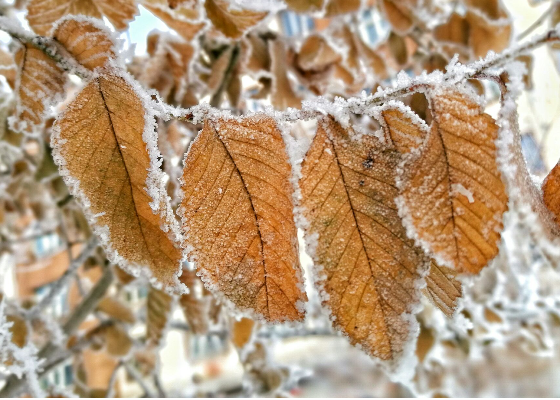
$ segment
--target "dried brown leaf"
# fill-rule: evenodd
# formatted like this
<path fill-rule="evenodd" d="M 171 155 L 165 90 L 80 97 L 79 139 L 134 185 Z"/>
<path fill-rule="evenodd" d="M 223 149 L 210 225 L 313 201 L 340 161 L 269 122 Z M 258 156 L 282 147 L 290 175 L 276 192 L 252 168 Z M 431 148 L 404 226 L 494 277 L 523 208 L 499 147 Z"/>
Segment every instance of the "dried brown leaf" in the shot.
<path fill-rule="evenodd" d="M 361 0 L 329 0 L 326 6 L 326 10 L 325 17 L 332 17 L 343 14 L 351 13 L 355 12 L 359 10 L 361 5 Z"/>
<path fill-rule="evenodd" d="M 457 308 L 459 299 L 462 295 L 462 286 L 460 281 L 456 279 L 457 271 L 442 266 L 438 266 L 432 259 L 430 267 L 430 271 L 426 277 L 427 288 L 423 289 L 423 294 L 448 317 L 451 318 Z"/>
<path fill-rule="evenodd" d="M 82 19 L 78 20 L 71 18 L 66 18 L 58 24 L 53 34 L 54 38 L 65 47 L 65 48 L 81 65 L 90 70 L 100 67 L 106 66 L 108 61 L 116 58 L 116 49 L 110 34 L 103 25 L 94 20 L 86 21 Z"/>
<path fill-rule="evenodd" d="M 179 298 L 179 302 L 183 310 L 186 319 L 190 327 L 191 331 L 195 334 L 203 334 L 207 333 L 209 327 L 208 318 L 208 310 L 207 303 L 196 295 L 197 285 L 202 282 L 196 275 L 195 271 L 183 270 L 183 274 L 179 278 L 183 284 L 188 287 L 190 291 L 188 294 L 184 294 Z"/>
<path fill-rule="evenodd" d="M 15 93 L 17 93 L 16 120 L 13 126 L 13 130 L 32 133 L 38 128 L 42 127 L 47 113 L 48 107 L 58 100 L 64 91 L 64 86 L 66 78 L 62 69 L 48 56 L 43 51 L 36 48 L 31 44 L 25 44 L 15 53 L 15 59 L 19 69 L 19 76 L 16 85 Z"/>
<path fill-rule="evenodd" d="M 551 212 L 554 218 L 554 220 L 560 227 L 560 162 L 551 170 L 543 182 L 542 186 L 543 200 L 546 206 Z"/>
<path fill-rule="evenodd" d="M 28 328 L 24 318 L 20 316 L 12 314 L 8 314 L 6 317 L 6 321 L 13 324 L 9 329 L 12 335 L 11 342 L 22 349 L 25 345 L 28 338 Z"/>
<path fill-rule="evenodd" d="M 427 265 L 427 259 L 407 236 L 398 214 L 395 199 L 398 193 L 396 186 L 396 170 L 401 156 L 398 150 L 389 142 L 385 143 L 373 135 L 364 135 L 357 139 L 351 137 L 356 134 L 350 129 L 345 129 L 338 123 L 329 118 L 320 122 L 315 138 L 303 162 L 301 185 L 303 213 L 310 225 L 306 230 L 306 238 L 317 236 L 316 247 L 313 252 L 313 259 L 316 266 L 322 268 L 320 287 L 326 295 L 324 302 L 330 309 L 335 319 L 333 324 L 349 336 L 352 343 L 358 343 L 370 354 L 385 360 L 397 357 L 410 337 L 410 322 L 402 313 L 410 313 L 419 299 L 416 282 Z"/>
<path fill-rule="evenodd" d="M 138 10 L 134 0 L 31 0 L 27 7 L 27 19 L 31 27 L 37 34 L 44 35 L 49 35 L 54 24 L 61 18 L 68 15 L 83 15 L 98 18 L 106 17 L 117 30 L 123 30 L 127 28 L 128 24 L 138 12 Z"/>
<path fill-rule="evenodd" d="M 118 325 L 113 324 L 106 327 L 104 330 L 106 345 L 107 352 L 111 355 L 115 357 L 123 357 L 127 355 L 132 347 L 132 340 L 124 328 Z"/>
<path fill-rule="evenodd" d="M 255 321 L 249 318 L 242 318 L 239 320 L 233 322 L 231 334 L 232 335 L 231 339 L 233 344 L 238 348 L 242 348 L 248 343 L 251 338 L 253 333 L 253 329 L 255 325 Z"/>
<path fill-rule="evenodd" d="M 208 17 L 216 29 L 223 33 L 227 37 L 235 39 L 240 37 L 249 29 L 256 25 L 267 16 L 268 12 L 260 12 L 249 10 L 242 10 L 232 9 L 229 2 L 225 0 L 205 0 L 204 6 Z"/>
<path fill-rule="evenodd" d="M 469 36 L 469 42 L 475 57 L 483 57 L 487 55 L 488 51 L 500 52 L 508 47 L 512 32 L 512 22 L 505 18 L 494 20 L 489 19 L 475 10 L 469 10 L 465 16 L 470 25 Z"/>
<path fill-rule="evenodd" d="M 104 297 L 98 304 L 97 309 L 103 312 L 109 316 L 116 319 L 129 323 L 134 323 L 136 319 L 132 310 L 127 306 L 120 301 L 113 297 Z"/>
<path fill-rule="evenodd" d="M 274 120 L 268 117 L 259 115 L 241 119 L 206 120 L 203 128 L 187 154 L 183 176 L 181 211 L 186 242 L 194 249 L 191 256 L 197 264 L 198 273 L 206 284 L 220 292 L 237 307 L 250 311 L 270 322 L 289 320 L 301 320 L 303 316 L 302 304 L 307 298 L 302 288 L 296 231 L 293 217 L 292 188 L 290 183 L 291 169 L 281 134 Z"/>
<path fill-rule="evenodd" d="M 467 19 L 457 13 L 453 13 L 447 22 L 437 26 L 434 30 L 434 36 L 438 41 L 455 43 L 463 45 L 468 45 L 469 37 L 469 23 Z"/>
<path fill-rule="evenodd" d="M 146 325 L 147 329 L 146 336 L 151 345 L 158 346 L 162 338 L 165 327 L 166 328 L 169 317 L 171 311 L 173 298 L 168 294 L 162 291 L 150 287 L 148 294 L 146 304 L 147 310 L 146 317 L 147 315 Z"/>
<path fill-rule="evenodd" d="M 339 62 L 342 58 L 327 42 L 324 38 L 318 35 L 309 35 L 303 43 L 298 54 L 296 61 L 299 67 L 304 70 L 318 71 L 323 70 L 333 64 Z"/>
<path fill-rule="evenodd" d="M 170 28 L 174 30 L 189 43 L 206 25 L 204 22 L 194 22 L 190 21 L 185 17 L 170 9 L 167 9 L 157 5 L 149 4 L 145 2 L 141 4 L 162 21 Z"/>
<path fill-rule="evenodd" d="M 497 136 L 498 127 L 493 119 L 485 113 L 473 98 L 449 87 L 429 94 L 433 122 L 427 136 L 416 155 L 409 158 L 405 165 L 400 188 L 402 192 L 400 200 L 407 227 L 416 232 L 417 238 L 435 257 L 439 264 L 449 266 L 460 272 L 478 273 L 497 253 L 502 227 L 502 216 L 507 208 L 507 198 L 496 161 L 496 147 L 494 142 Z M 408 117 L 403 115 L 404 122 L 403 126 L 416 124 Z M 405 146 L 411 146 L 407 141 Z"/>
<path fill-rule="evenodd" d="M 95 220 L 95 225 L 105 247 L 112 259 L 125 269 L 144 273 L 170 290 L 177 290 L 179 285 L 177 277 L 180 269 L 181 252 L 171 235 L 175 222 L 160 176 L 161 172 L 157 164 L 157 150 L 152 147 L 155 140 L 153 117 L 149 116 L 143 102 L 132 86 L 121 76 L 106 74 L 93 79 L 77 96 L 55 123 L 52 143 L 61 172 L 72 191 L 87 206 L 86 210 Z M 157 214 L 152 210 L 152 206 L 159 208 Z M 160 198 L 151 198 L 155 192 Z M 143 140 L 152 141 L 149 145 Z"/>
<path fill-rule="evenodd" d="M 324 0 L 286 0 L 286 3 L 289 9 L 298 13 L 309 13 L 316 12 L 320 11 L 323 7 Z"/>
<path fill-rule="evenodd" d="M 292 88 L 290 80 L 287 74 L 287 56 L 286 45 L 282 40 L 278 39 L 270 42 L 271 72 L 274 77 L 272 84 L 271 101 L 274 107 L 281 110 L 288 107 L 301 108 L 301 100 L 296 94 Z"/>
<path fill-rule="evenodd" d="M 382 8 L 388 21 L 391 25 L 394 31 L 400 34 L 405 34 L 409 32 L 414 25 L 413 8 L 415 6 L 416 0 L 383 0 L 381 3 L 383 7 Z"/>

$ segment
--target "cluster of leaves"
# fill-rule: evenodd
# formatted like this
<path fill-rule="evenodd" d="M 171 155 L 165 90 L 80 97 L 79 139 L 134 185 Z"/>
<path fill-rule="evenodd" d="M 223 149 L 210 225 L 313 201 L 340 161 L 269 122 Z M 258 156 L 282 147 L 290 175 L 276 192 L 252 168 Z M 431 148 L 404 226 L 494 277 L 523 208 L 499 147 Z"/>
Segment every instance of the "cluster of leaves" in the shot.
<path fill-rule="evenodd" d="M 60 212 L 71 224 L 63 229 L 72 242 L 99 239 L 105 254 L 97 251 L 89 258 L 95 288 L 104 288 L 94 305 L 107 319 L 82 337 L 72 336 L 77 326 L 65 324 L 63 333 L 70 336 L 67 347 L 96 346 L 119 358 L 141 351 L 127 330 L 138 318 L 108 290 L 104 278 L 108 264 L 114 264 L 120 290 L 141 275 L 152 283 L 146 303 L 146 345 L 152 355 L 165 332 L 174 297 L 178 298 L 193 333 L 204 334 L 224 303 L 263 323 L 303 321 L 308 297 L 304 287 L 297 232 L 303 230 L 321 300 L 336 327 L 369 354 L 382 360 L 406 363 L 419 329 L 416 320 L 422 293 L 449 317 L 453 316 L 463 289 L 458 276 L 478 274 L 498 253 L 511 180 L 503 170 L 496 143 L 501 125 L 484 112 L 481 79 L 493 63 L 493 58 L 472 67 L 457 64 L 507 47 L 512 26 L 500 1 L 464 0 L 453 11 L 434 2 L 384 0 L 366 6 L 382 13 L 392 28 L 385 41 L 372 49 L 349 23 L 364 6 L 358 1 L 286 1 L 291 10 L 332 19 L 326 29 L 294 42 L 263 28 L 274 11 L 241 9 L 223 0 L 187 1 L 144 0 L 141 4 L 168 25 L 177 35 L 154 32 L 148 36 L 147 54 L 125 63 L 113 34 L 97 18 L 106 17 L 116 30 L 123 30 L 138 10 L 133 2 L 73 1 L 52 2 L 33 0 L 27 5 L 27 21 L 38 37 L 2 21 L 14 38 L 15 55 L 1 53 L 2 71 L 14 92 L 14 102 L 3 106 L 9 123 L 2 127 L 2 162 L 9 168 L 3 209 L 19 218 L 2 214 L 8 237 L 22 234 L 21 215 L 43 222 Z M 279 387 L 287 372 L 279 368 L 260 368 L 266 357 L 260 343 L 246 357 L 247 371 L 267 387 Z M 28 327 L 41 304 L 18 308 L 12 314 L 12 339 L 19 348 L 31 339 Z M 547 208 L 558 213 L 558 166 L 544 184 L 544 204 L 538 195 L 530 197 L 550 221 Z M 352 97 L 366 87 L 373 90 L 398 69 L 433 72 L 412 81 L 399 74 L 396 88 L 362 98 Z M 233 343 L 240 348 L 248 342 L 255 325 L 251 318 L 232 324 Z M 276 110 L 237 115 L 214 108 L 226 104 L 238 114 L 252 98 L 271 104 Z M 296 134 L 301 118 L 316 124 L 310 145 Z M 69 73 L 84 80 L 71 100 L 76 88 L 70 84 Z M 250 76 L 257 86 L 246 88 L 242 78 Z M 62 110 L 53 120 L 49 115 L 53 105 Z M 83 305 L 94 296 L 79 294 Z M 147 372 L 155 361 L 143 359 Z M 491 74 L 502 83 L 505 75 Z M 515 162 L 525 172 L 522 159 Z"/>

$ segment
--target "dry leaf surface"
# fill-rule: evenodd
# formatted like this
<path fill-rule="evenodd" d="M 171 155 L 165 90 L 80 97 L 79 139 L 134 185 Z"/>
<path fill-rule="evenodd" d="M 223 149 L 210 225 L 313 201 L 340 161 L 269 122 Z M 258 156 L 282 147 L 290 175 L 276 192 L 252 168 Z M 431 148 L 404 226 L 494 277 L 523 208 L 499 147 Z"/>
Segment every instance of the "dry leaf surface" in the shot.
<path fill-rule="evenodd" d="M 460 272 L 478 273 L 497 253 L 502 227 L 502 216 L 507 208 L 507 197 L 496 162 L 496 148 L 495 143 L 498 127 L 490 116 L 484 113 L 475 100 L 468 95 L 453 89 L 443 89 L 429 95 L 433 120 L 432 125 L 419 151 L 409 158 L 403 168 L 404 172 L 400 187 L 402 191 L 400 206 L 411 235 L 415 236 L 430 253 L 435 255 L 438 264 L 448 266 Z M 405 126 L 413 121 L 406 121 Z"/>
<path fill-rule="evenodd" d="M 65 48 L 81 65 L 90 70 L 107 65 L 108 60 L 116 58 L 116 49 L 110 34 L 102 25 L 94 20 L 86 21 L 82 19 L 78 20 L 71 18 L 67 18 L 58 24 L 53 36 L 58 42 L 62 44 Z"/>
<path fill-rule="evenodd" d="M 326 296 L 324 301 L 335 318 L 334 324 L 349 336 L 352 343 L 358 343 L 370 354 L 385 360 L 392 359 L 402 352 L 410 334 L 410 323 L 402 313 L 411 313 L 419 298 L 416 283 L 428 262 L 422 251 L 408 238 L 400 220 L 394 200 L 398 193 L 395 182 L 400 153 L 391 145 L 382 143 L 376 136 L 364 135 L 358 140 L 350 137 L 355 134 L 351 129 L 347 130 L 330 118 L 321 121 L 315 137 L 302 165 L 302 178 L 300 182 L 303 199 L 304 215 L 309 223 L 306 233 L 307 240 L 311 244 L 314 262 L 323 269 L 320 285 Z"/>
<path fill-rule="evenodd" d="M 256 25 L 267 16 L 267 12 L 260 12 L 248 10 L 243 10 L 233 9 L 228 1 L 222 0 L 205 0 L 204 6 L 208 17 L 212 22 L 215 28 L 221 32 L 227 37 L 235 39 L 240 37 L 249 29 Z"/>
<path fill-rule="evenodd" d="M 158 346 L 162 338 L 164 330 L 167 325 L 172 306 L 173 297 L 162 291 L 150 287 L 147 298 L 146 306 L 147 310 L 146 316 L 147 316 L 146 324 L 147 328 L 146 336 L 148 341 L 153 345 Z"/>
<path fill-rule="evenodd" d="M 44 35 L 49 35 L 53 26 L 60 18 L 69 15 L 83 15 L 101 19 L 104 15 L 117 30 L 124 30 L 138 12 L 138 10 L 134 0 L 31 0 L 27 7 L 27 19 L 31 27 L 37 34 Z"/>
<path fill-rule="evenodd" d="M 187 245 L 193 247 L 193 257 L 200 275 L 208 286 L 216 289 L 239 308 L 252 311 L 258 316 L 270 322 L 289 320 L 301 320 L 303 316 L 303 302 L 307 300 L 302 288 L 296 231 L 293 216 L 292 189 L 290 181 L 291 171 L 281 134 L 273 119 L 263 116 L 255 116 L 241 119 L 207 120 L 185 159 L 182 188 L 183 194 L 181 209 Z"/>
<path fill-rule="evenodd" d="M 460 281 L 456 279 L 458 272 L 447 267 L 439 266 L 432 260 L 429 272 L 425 279 L 427 285 L 425 289 L 423 289 L 423 294 L 448 317 L 451 318 L 457 308 L 459 299 L 462 295 L 462 286 Z"/>
<path fill-rule="evenodd" d="M 174 223 L 173 216 L 162 211 L 156 215 L 150 205 L 156 202 L 146 190 L 149 172 L 153 175 L 154 154 L 150 153 L 142 135 L 153 141 L 152 132 L 145 132 L 145 125 L 151 123 L 145 116 L 146 111 L 139 96 L 125 79 L 115 75 L 103 75 L 91 81 L 68 106 L 65 112 L 56 122 L 52 143 L 58 154 L 57 161 L 68 184 L 88 208 L 98 232 L 114 262 L 129 270 L 147 269 L 146 273 L 170 289 L 175 289 L 178 283 L 177 276 L 180 267 L 181 253 L 174 241 L 161 227 L 168 229 Z M 159 201 L 168 198 L 163 195 L 165 189 L 150 187 L 151 192 L 159 189 Z"/>
<path fill-rule="evenodd" d="M 25 44 L 16 52 L 15 59 L 19 69 L 19 75 L 16 87 L 17 98 L 16 115 L 17 120 L 14 128 L 29 133 L 33 133 L 37 128 L 42 126 L 45 118 L 48 107 L 56 101 L 64 91 L 65 77 L 63 70 L 48 56 L 42 51 L 29 44 Z"/>

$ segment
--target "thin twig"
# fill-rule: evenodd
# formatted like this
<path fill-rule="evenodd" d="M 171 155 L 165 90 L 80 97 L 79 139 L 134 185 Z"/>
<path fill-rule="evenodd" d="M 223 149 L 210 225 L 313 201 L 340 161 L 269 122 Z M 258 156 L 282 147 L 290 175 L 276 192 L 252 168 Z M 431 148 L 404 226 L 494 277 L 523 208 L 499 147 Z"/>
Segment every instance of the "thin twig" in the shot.
<path fill-rule="evenodd" d="M 128 374 L 137 382 L 144 392 L 146 397 L 152 398 L 157 397 L 152 392 L 150 388 L 149 389 L 145 382 L 143 378 L 137 370 L 129 363 L 125 363 L 124 366 Z"/>
<path fill-rule="evenodd" d="M 106 292 L 113 280 L 113 275 L 111 269 L 106 267 L 104 273 L 88 294 L 74 310 L 62 328 L 65 335 L 70 336 L 86 318 L 96 306 Z M 49 343 L 39 351 L 38 358 L 47 360 L 43 369 L 39 376 L 42 376 L 69 356 L 68 351 L 52 343 Z M 15 374 L 10 375 L 0 393 L 0 397 L 17 397 L 25 387 L 25 380 L 17 378 Z"/>
<path fill-rule="evenodd" d="M 113 398 L 114 396 L 114 387 L 116 382 L 118 370 L 124 363 L 122 359 L 121 358 L 112 373 L 110 378 L 106 395 L 106 398 Z"/>
<path fill-rule="evenodd" d="M 553 11 L 556 2 L 554 0 L 552 4 L 533 24 L 527 28 L 527 29 L 517 36 L 516 41 L 520 41 L 526 37 L 541 25 L 546 19 L 550 17 L 550 15 Z"/>

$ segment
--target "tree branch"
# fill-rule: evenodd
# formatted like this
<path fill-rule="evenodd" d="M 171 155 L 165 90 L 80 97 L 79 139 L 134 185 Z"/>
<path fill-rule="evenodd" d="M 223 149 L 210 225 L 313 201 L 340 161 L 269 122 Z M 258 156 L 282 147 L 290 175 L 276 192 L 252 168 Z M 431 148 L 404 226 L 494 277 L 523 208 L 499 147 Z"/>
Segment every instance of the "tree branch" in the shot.
<path fill-rule="evenodd" d="M 113 275 L 111 269 L 106 267 L 103 275 L 88 294 L 74 310 L 63 326 L 63 332 L 67 335 L 71 335 L 79 326 L 91 312 L 105 294 L 113 279 Z M 41 349 L 38 354 L 39 359 L 46 359 L 45 366 L 39 375 L 41 377 L 73 353 L 67 353 L 67 350 L 61 349 L 56 345 L 51 342 Z M 0 392 L 0 397 L 17 397 L 25 387 L 25 379 L 18 379 L 13 373 L 8 378 L 4 387 Z"/>
<path fill-rule="evenodd" d="M 80 255 L 74 260 L 73 260 L 68 268 L 64 273 L 55 283 L 48 294 L 35 306 L 28 312 L 27 316 L 29 319 L 33 319 L 47 307 L 66 285 L 70 277 L 74 275 L 79 267 L 84 263 L 97 246 L 97 240 L 93 235 L 92 237 Z"/>

